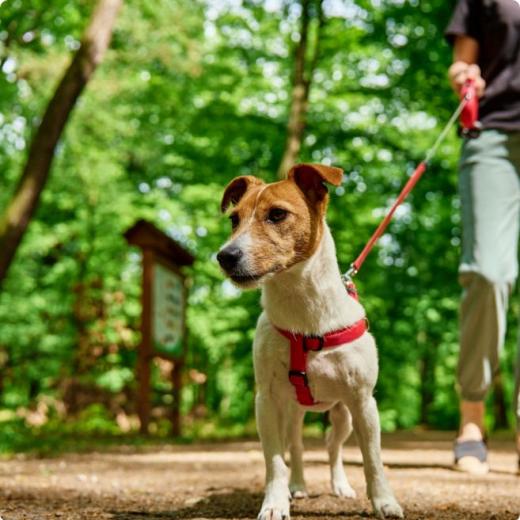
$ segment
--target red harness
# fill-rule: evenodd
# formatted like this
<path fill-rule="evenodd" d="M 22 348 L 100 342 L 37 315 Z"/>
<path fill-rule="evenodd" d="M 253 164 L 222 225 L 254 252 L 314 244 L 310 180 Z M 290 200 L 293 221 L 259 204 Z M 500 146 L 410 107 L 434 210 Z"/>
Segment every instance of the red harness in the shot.
<path fill-rule="evenodd" d="M 310 405 L 319 404 L 314 399 L 308 384 L 307 371 L 307 357 L 309 351 L 319 351 L 325 348 L 333 347 L 352 342 L 361 337 L 368 329 L 368 322 L 365 317 L 352 325 L 343 329 L 336 331 L 330 332 L 322 336 L 308 336 L 301 334 L 297 334 L 275 327 L 278 332 L 290 341 L 290 369 L 288 374 L 290 383 L 294 386 L 298 402 L 303 405 Z M 354 287 L 347 287 L 347 290 L 352 297 L 357 299 L 357 294 Z"/>

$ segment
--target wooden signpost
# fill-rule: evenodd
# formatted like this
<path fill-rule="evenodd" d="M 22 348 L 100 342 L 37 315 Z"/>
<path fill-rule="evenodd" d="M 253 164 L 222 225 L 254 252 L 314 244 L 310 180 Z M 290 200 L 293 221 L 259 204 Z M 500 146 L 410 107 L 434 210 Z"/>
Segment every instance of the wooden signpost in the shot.
<path fill-rule="evenodd" d="M 144 220 L 139 220 L 136 224 L 126 231 L 124 235 L 129 244 L 137 246 L 142 249 L 142 296 L 141 343 L 139 347 L 137 367 L 138 392 L 137 399 L 137 411 L 139 416 L 141 433 L 147 434 L 150 417 L 150 389 L 151 363 L 154 357 L 160 357 L 173 361 L 171 377 L 173 390 L 173 404 L 171 414 L 172 434 L 178 436 L 181 430 L 180 411 L 181 385 L 181 372 L 185 356 L 186 342 L 186 322 L 185 318 L 187 295 L 186 280 L 181 268 L 193 264 L 194 258 L 188 251 L 152 224 Z"/>

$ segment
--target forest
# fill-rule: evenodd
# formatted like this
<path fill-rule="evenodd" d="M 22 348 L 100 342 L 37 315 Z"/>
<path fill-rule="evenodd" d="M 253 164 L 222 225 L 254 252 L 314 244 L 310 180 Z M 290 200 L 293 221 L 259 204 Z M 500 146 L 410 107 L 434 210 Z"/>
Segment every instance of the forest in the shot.
<path fill-rule="evenodd" d="M 149 220 L 193 254 L 196 263 L 187 271 L 190 282 L 187 315 L 187 355 L 183 368 L 181 409 L 184 439 L 213 439 L 254 435 L 254 384 L 251 345 L 260 308 L 258 291 L 239 291 L 222 275 L 215 254 L 230 232 L 230 224 L 219 208 L 223 188 L 237 175 L 253 174 L 269 182 L 281 178 L 294 162 L 319 162 L 344 168 L 344 185 L 331 190 L 328 216 L 343 271 L 354 260 L 417 164 L 422 160 L 458 103 L 446 79 L 452 51 L 443 37 L 454 3 L 437 0 L 131 0 L 52 0 L 3 0 L 0 11 L 0 452 L 21 450 L 69 435 L 77 444 L 83 436 L 116 437 L 137 435 L 135 368 L 140 337 L 141 259 L 139 249 L 129 246 L 122 234 L 139 219 Z M 460 140 L 454 129 L 440 148 L 422 179 L 403 205 L 355 280 L 379 348 L 380 376 L 376 391 L 383 431 L 418 428 L 455 429 L 459 418 L 455 380 L 458 346 L 460 223 L 457 170 Z M 495 380 L 487 419 L 490 430 L 510 428 L 518 303 L 514 295 L 501 373 Z M 157 438 L 170 435 L 171 360 L 154 359 L 151 434 Z M 103 8 L 109 11 L 102 42 L 87 45 Z M 322 430 L 320 417 L 308 417 L 309 432 Z M 9 223 L 17 216 L 23 224 L 13 231 Z"/>

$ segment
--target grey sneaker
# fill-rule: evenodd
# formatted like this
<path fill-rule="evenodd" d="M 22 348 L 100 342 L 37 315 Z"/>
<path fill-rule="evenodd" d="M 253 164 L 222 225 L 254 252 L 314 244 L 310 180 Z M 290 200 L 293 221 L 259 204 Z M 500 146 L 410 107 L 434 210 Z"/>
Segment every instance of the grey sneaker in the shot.
<path fill-rule="evenodd" d="M 475 475 L 486 475 L 489 471 L 489 467 L 487 461 L 487 447 L 484 440 L 477 441 L 473 440 L 469 440 L 467 441 L 455 441 L 454 446 L 454 469 Z"/>

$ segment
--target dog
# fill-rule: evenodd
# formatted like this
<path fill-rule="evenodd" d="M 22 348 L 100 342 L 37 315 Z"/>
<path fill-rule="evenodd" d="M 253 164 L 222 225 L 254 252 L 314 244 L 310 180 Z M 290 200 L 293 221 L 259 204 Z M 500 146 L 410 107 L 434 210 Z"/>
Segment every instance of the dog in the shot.
<path fill-rule="evenodd" d="M 373 393 L 378 373 L 377 351 L 373 336 L 368 332 L 363 306 L 346 291 L 337 263 L 334 242 L 325 220 L 328 198 L 326 183 L 339 187 L 343 176 L 342 169 L 318 164 L 298 164 L 290 170 L 285 180 L 268 184 L 253 176 L 240 176 L 231 181 L 225 189 L 220 209 L 229 215 L 232 227 L 231 237 L 217 253 L 217 260 L 228 277 L 240 288 L 262 287 L 261 300 L 263 311 L 258 320 L 253 346 L 254 366 L 257 389 L 255 402 L 257 426 L 264 454 L 266 470 L 265 494 L 258 520 L 290 519 L 290 498 L 307 497 L 302 464 L 302 426 L 306 411 L 329 411 L 332 426 L 327 438 L 332 492 L 341 497 L 355 497 L 355 492 L 349 483 L 343 467 L 341 448 L 354 427 L 362 453 L 368 496 L 378 518 L 403 518 L 403 513 L 385 477 L 380 452 L 380 429 L 378 412 Z M 290 451 L 290 476 L 284 458 L 287 445 Z"/>

